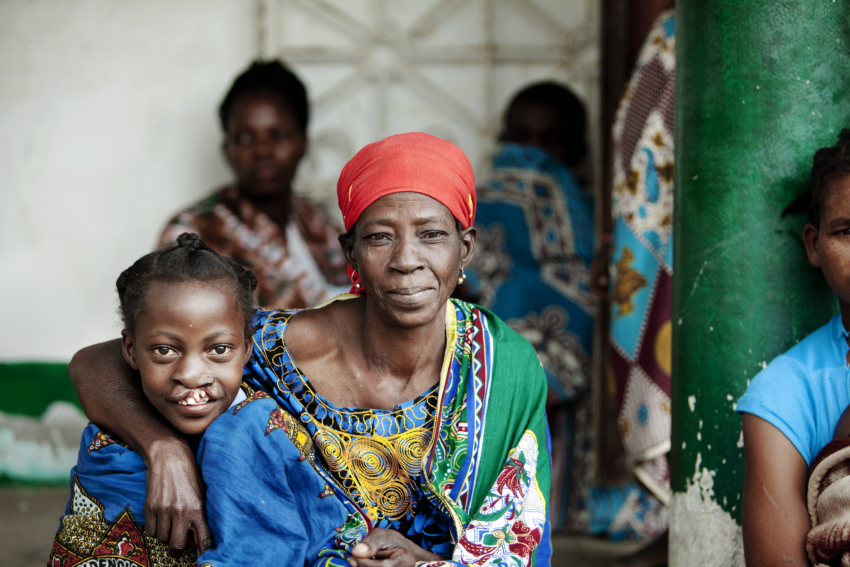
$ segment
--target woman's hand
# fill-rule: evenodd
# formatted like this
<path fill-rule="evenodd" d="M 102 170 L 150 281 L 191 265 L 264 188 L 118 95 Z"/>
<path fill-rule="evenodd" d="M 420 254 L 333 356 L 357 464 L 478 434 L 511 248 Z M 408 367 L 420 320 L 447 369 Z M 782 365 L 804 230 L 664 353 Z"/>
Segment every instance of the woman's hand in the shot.
<path fill-rule="evenodd" d="M 200 474 L 196 464 L 195 457 L 185 441 L 181 439 L 166 439 L 153 443 L 148 450 L 147 495 L 145 505 L 145 529 L 149 535 L 168 545 L 170 554 L 174 557 L 182 556 L 188 544 L 197 548 L 199 554 L 212 547 L 212 537 L 205 518 L 204 495 Z"/>
<path fill-rule="evenodd" d="M 363 540 L 352 549 L 353 558 L 349 561 L 353 567 L 413 567 L 418 561 L 439 561 L 445 558 L 426 551 L 395 531 L 386 529 L 376 528 L 371 531 Z"/>

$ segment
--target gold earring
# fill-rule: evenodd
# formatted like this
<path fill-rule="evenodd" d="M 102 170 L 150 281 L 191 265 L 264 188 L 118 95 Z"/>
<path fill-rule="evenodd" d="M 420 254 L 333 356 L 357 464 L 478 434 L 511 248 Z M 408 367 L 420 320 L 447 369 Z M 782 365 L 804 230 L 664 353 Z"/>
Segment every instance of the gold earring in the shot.
<path fill-rule="evenodd" d="M 463 284 L 467 276 L 465 274 L 463 269 L 462 267 L 458 281 L 458 285 Z"/>

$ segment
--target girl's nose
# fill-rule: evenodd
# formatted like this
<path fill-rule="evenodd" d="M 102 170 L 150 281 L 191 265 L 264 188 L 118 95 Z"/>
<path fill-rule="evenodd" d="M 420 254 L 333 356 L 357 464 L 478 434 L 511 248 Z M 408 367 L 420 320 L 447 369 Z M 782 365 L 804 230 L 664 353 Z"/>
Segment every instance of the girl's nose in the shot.
<path fill-rule="evenodd" d="M 172 375 L 172 379 L 187 388 L 196 388 L 205 386 L 211 384 L 214 378 L 212 373 L 203 360 L 199 357 L 185 357 L 177 367 Z"/>

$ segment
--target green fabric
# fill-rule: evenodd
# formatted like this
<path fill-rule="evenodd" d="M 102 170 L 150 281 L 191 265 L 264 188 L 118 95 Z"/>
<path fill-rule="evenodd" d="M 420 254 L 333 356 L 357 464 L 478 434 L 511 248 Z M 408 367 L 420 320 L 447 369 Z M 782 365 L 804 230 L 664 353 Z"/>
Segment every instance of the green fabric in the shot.
<path fill-rule="evenodd" d="M 530 343 L 490 311 L 481 307 L 477 308 L 486 315 L 494 343 L 498 345 L 494 352 L 492 389 L 490 394 L 483 445 L 488 448 L 482 457 L 479 476 L 473 496 L 471 509 L 479 509 L 496 478 L 504 467 L 505 456 L 515 447 L 527 429 L 536 435 L 541 456 L 537 469 L 537 482 L 548 504 L 550 494 L 551 472 L 546 440 L 547 426 L 545 408 L 547 385 L 545 374 L 536 353 Z"/>

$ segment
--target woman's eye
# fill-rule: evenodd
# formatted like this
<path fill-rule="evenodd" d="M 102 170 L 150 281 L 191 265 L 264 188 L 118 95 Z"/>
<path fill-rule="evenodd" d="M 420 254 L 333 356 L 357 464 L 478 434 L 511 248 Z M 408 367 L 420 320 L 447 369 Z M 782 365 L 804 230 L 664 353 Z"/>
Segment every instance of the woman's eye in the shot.
<path fill-rule="evenodd" d="M 161 356 L 167 356 L 170 352 L 171 354 L 172 350 L 170 347 L 160 346 L 161 347 L 156 347 L 154 350 L 155 353 Z"/>
<path fill-rule="evenodd" d="M 438 238 L 444 235 L 444 233 L 440 231 L 430 231 L 425 234 L 426 239 L 427 238 Z"/>
<path fill-rule="evenodd" d="M 367 238 L 371 240 L 382 240 L 388 238 L 386 234 L 380 233 L 376 233 L 378 234 L 373 234 L 368 236 Z"/>
<path fill-rule="evenodd" d="M 290 137 L 288 132 L 280 131 L 272 131 L 272 139 L 276 142 L 282 142 L 288 140 Z"/>
<path fill-rule="evenodd" d="M 235 140 L 236 144 L 245 146 L 250 144 L 252 140 L 250 135 L 246 134 L 241 134 L 236 136 Z"/>
<path fill-rule="evenodd" d="M 232 350 L 232 347 L 225 345 L 218 345 L 214 347 L 213 346 L 212 352 L 217 355 L 224 355 L 228 353 Z"/>

